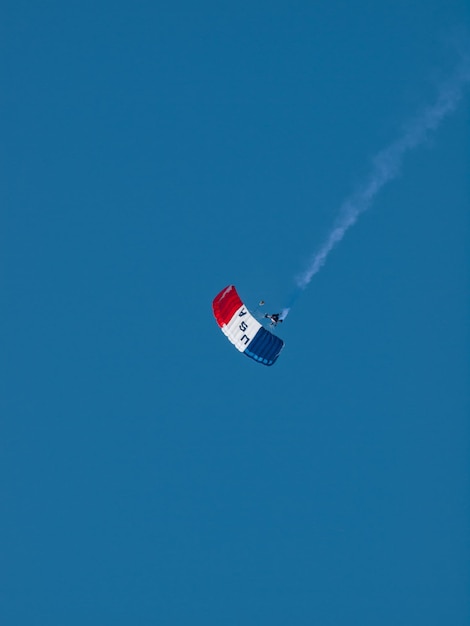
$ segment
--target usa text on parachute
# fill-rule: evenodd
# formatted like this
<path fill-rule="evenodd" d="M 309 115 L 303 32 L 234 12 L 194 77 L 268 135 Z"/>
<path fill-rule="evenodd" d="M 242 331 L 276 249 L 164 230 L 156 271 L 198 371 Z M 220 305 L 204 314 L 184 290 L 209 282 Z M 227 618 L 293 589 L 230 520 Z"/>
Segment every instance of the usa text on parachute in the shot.
<path fill-rule="evenodd" d="M 263 327 L 248 310 L 241 300 L 234 286 L 230 284 L 213 299 L 213 310 L 216 320 L 222 331 L 236 348 L 247 356 L 264 365 L 271 366 L 277 359 L 284 345 L 284 341 Z"/>

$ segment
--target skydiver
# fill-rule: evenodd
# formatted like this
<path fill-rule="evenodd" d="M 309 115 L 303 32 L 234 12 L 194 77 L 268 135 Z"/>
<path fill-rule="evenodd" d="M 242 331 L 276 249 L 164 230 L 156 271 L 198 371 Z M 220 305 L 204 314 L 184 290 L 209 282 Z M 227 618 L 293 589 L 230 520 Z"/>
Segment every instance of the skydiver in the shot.
<path fill-rule="evenodd" d="M 271 315 L 266 313 L 264 317 L 269 319 L 271 320 L 271 324 L 269 324 L 275 326 L 279 323 L 282 323 L 283 321 L 282 319 L 278 319 L 280 318 L 280 314 L 278 313 L 276 313 Z"/>

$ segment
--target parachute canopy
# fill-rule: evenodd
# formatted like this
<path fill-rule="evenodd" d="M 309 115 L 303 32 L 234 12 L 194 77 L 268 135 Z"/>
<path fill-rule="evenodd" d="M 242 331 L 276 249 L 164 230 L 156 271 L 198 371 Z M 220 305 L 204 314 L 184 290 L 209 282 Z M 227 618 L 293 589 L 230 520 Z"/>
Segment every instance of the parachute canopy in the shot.
<path fill-rule="evenodd" d="M 216 296 L 213 301 L 213 310 L 216 320 L 222 331 L 236 348 L 247 356 L 264 365 L 271 366 L 277 359 L 284 345 L 281 339 L 263 327 L 246 308 L 233 285 L 229 285 Z"/>

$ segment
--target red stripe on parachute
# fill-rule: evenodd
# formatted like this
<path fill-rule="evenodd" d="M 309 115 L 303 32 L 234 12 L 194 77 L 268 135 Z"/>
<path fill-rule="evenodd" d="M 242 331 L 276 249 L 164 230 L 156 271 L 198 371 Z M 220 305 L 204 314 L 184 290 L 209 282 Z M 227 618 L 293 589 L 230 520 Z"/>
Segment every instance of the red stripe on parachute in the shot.
<path fill-rule="evenodd" d="M 234 286 L 230 285 L 221 291 L 214 299 L 212 304 L 213 306 L 213 312 L 219 326 L 222 327 L 230 321 L 235 313 L 243 304 Z"/>

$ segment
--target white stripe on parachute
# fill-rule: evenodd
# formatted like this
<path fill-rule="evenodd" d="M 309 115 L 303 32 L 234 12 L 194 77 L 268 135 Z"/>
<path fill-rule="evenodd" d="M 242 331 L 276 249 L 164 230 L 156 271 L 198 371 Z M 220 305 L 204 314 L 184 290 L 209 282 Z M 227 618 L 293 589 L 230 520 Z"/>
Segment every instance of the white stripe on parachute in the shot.
<path fill-rule="evenodd" d="M 255 336 L 262 325 L 252 316 L 243 304 L 236 312 L 228 323 L 220 328 L 230 341 L 240 352 L 244 352 Z"/>

